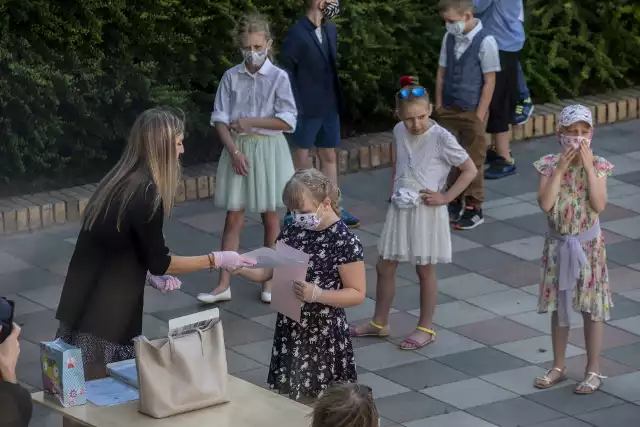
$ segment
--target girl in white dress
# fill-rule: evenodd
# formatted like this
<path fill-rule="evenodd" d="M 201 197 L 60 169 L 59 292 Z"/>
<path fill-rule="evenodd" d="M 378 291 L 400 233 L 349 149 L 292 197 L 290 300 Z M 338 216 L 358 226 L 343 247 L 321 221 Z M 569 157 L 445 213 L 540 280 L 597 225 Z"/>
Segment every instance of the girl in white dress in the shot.
<path fill-rule="evenodd" d="M 393 170 L 393 190 L 391 202 L 378 246 L 380 257 L 376 267 L 377 275 L 376 307 L 374 317 L 368 324 L 351 328 L 351 336 L 371 336 L 384 337 L 389 335 L 388 319 L 395 292 L 395 278 L 398 262 L 409 262 L 415 266 L 420 285 L 420 316 L 416 330 L 400 344 L 400 349 L 415 350 L 435 341 L 432 320 L 436 305 L 437 291 L 435 263 L 451 263 L 452 253 L 447 204 L 461 193 L 475 177 L 477 170 L 467 153 L 459 144 L 453 135 L 430 119 L 431 107 L 427 93 L 414 77 L 406 77 L 401 80 L 402 89 L 396 95 L 397 114 L 403 120 L 396 125 L 393 131 L 395 142 L 393 146 L 395 162 Z M 461 173 L 456 181 L 444 192 L 451 167 L 459 168 Z"/>
<path fill-rule="evenodd" d="M 260 213 L 264 227 L 264 246 L 273 246 L 280 231 L 280 220 L 276 208 L 284 207 L 282 200 L 283 189 L 294 172 L 289 146 L 282 132 L 292 133 L 296 128 L 297 111 L 288 75 L 269 60 L 269 53 L 273 42 L 268 21 L 260 15 L 252 14 L 244 17 L 238 25 L 237 41 L 244 58 L 243 62 L 226 71 L 219 84 L 211 117 L 211 125 L 215 127 L 224 147 L 217 170 L 216 179 L 215 205 L 227 211 L 221 247 L 238 249 L 245 211 Z M 221 271 L 218 287 L 210 293 L 197 295 L 199 301 L 206 303 L 231 300 L 230 275 Z M 267 304 L 271 301 L 268 283 L 264 283 L 261 299 Z"/>

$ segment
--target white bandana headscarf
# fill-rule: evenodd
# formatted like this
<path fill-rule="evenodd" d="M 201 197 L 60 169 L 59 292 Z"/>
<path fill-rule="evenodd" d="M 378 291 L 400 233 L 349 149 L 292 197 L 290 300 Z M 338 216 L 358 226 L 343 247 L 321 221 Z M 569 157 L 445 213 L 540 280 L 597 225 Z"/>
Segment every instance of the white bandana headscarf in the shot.
<path fill-rule="evenodd" d="M 575 105 L 567 106 L 562 110 L 558 124 L 558 129 L 561 127 L 566 127 L 571 125 L 577 122 L 582 121 L 587 123 L 593 128 L 593 122 L 592 117 L 591 110 L 585 106 L 577 104 Z"/>

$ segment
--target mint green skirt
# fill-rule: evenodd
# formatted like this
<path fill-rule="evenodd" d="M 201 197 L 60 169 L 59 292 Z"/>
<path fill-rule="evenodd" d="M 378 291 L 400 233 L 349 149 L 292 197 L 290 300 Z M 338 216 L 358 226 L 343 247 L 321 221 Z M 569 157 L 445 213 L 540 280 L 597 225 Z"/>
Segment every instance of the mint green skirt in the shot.
<path fill-rule="evenodd" d="M 282 195 L 285 185 L 295 172 L 288 143 L 283 134 L 269 135 L 251 134 L 235 136 L 234 142 L 238 150 L 245 155 L 249 162 L 248 176 L 237 175 L 234 171 L 232 165 L 232 156 L 228 150 L 224 149 L 219 161 L 216 176 L 215 205 L 228 211 L 272 212 L 279 208 L 284 207 L 282 200 Z"/>

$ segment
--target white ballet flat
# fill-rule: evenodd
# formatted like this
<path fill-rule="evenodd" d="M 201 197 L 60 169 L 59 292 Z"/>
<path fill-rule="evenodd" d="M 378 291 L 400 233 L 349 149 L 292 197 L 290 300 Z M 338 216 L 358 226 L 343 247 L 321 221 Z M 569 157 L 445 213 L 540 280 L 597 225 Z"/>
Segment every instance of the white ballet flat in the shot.
<path fill-rule="evenodd" d="M 202 293 L 198 294 L 197 297 L 198 301 L 207 304 L 211 304 L 219 302 L 227 301 L 231 300 L 231 292 L 230 287 L 223 292 L 218 294 Z"/>
<path fill-rule="evenodd" d="M 261 292 L 261 301 L 265 303 L 271 303 L 272 298 L 271 293 L 272 292 Z"/>

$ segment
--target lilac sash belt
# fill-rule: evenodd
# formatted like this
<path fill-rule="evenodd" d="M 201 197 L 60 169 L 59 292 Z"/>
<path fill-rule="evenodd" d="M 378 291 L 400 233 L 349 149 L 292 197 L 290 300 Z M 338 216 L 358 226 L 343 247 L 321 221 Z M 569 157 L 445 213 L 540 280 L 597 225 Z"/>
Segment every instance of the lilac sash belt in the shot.
<path fill-rule="evenodd" d="M 573 298 L 573 291 L 577 281 L 579 280 L 582 266 L 588 263 L 587 257 L 582 247 L 583 244 L 597 238 L 601 231 L 598 219 L 592 227 L 575 236 L 560 235 L 555 229 L 549 229 L 549 236 L 553 239 L 559 242 L 557 249 L 557 258 L 559 266 L 558 275 L 558 281 L 557 306 L 560 326 L 565 327 L 570 326 L 570 319 L 569 315 Z"/>

